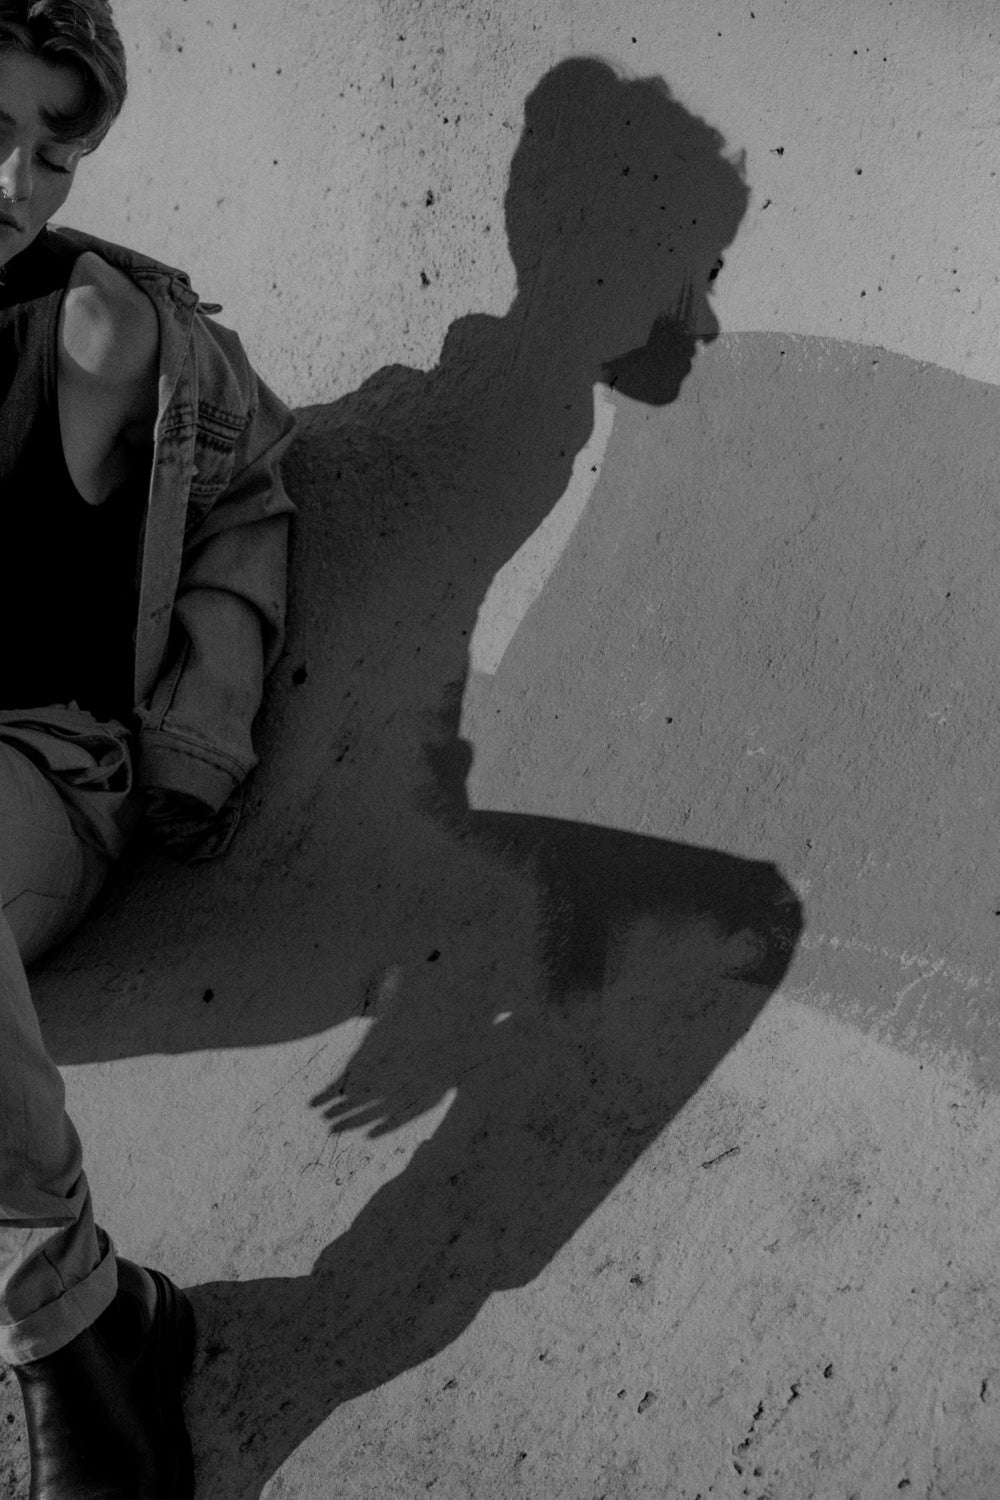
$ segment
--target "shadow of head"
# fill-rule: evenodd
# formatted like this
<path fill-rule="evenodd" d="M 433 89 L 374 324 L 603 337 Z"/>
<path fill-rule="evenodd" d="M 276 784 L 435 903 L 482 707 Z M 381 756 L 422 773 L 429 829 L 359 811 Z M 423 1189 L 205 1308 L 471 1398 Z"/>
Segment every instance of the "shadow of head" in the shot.
<path fill-rule="evenodd" d="M 720 133 L 677 103 L 661 78 L 627 79 L 598 58 L 572 58 L 548 72 L 526 101 L 524 130 L 513 158 L 505 204 L 507 235 L 518 278 L 518 300 L 535 333 L 580 359 L 626 395 L 657 405 L 674 400 L 699 342 L 716 338 L 719 328 L 708 294 L 745 211 L 748 195 L 741 162 L 727 158 Z"/>

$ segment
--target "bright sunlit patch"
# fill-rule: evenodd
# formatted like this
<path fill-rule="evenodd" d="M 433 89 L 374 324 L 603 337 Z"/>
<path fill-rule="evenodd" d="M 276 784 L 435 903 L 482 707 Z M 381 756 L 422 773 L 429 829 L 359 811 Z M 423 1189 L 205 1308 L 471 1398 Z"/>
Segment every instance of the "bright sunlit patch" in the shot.
<path fill-rule="evenodd" d="M 474 673 L 494 674 L 531 605 L 539 597 L 576 529 L 599 478 L 614 420 L 615 406 L 606 386 L 594 386 L 594 425 L 587 443 L 577 454 L 567 488 L 543 522 L 495 576 L 480 607 L 470 646 L 470 662 Z"/>

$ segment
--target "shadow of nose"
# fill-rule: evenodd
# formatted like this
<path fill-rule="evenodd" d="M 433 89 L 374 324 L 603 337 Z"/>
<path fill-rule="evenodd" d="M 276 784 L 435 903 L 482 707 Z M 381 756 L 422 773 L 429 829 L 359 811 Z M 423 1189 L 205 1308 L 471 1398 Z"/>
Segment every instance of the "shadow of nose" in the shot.
<path fill-rule="evenodd" d="M 695 316 L 692 330 L 692 334 L 696 342 L 705 345 L 711 344 L 718 338 L 721 331 L 721 326 L 711 306 L 705 301 Z"/>

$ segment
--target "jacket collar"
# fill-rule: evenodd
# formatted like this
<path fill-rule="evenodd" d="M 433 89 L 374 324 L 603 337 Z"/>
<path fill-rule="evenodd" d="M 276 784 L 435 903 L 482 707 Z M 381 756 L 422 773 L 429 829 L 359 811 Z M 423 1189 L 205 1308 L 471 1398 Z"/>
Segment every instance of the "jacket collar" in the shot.
<path fill-rule="evenodd" d="M 193 311 L 199 306 L 199 299 L 192 289 L 187 273 L 134 250 L 67 226 L 49 226 L 47 232 L 60 242 L 76 249 L 78 253 L 93 251 L 106 261 L 139 280 L 161 285 L 162 294 L 169 296 L 181 306 L 190 306 Z"/>

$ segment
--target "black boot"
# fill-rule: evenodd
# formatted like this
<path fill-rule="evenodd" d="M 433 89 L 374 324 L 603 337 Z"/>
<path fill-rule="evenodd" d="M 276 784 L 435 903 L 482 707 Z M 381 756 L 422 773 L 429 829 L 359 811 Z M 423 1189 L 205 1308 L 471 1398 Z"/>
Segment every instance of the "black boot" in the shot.
<path fill-rule="evenodd" d="M 193 1363 L 195 1328 L 189 1300 L 161 1273 L 118 1259 L 119 1292 L 110 1306 L 90 1327 L 52 1355 L 14 1367 L 24 1401 L 31 1467 L 30 1500 L 190 1500 L 193 1495 L 192 1455 L 181 1404 L 181 1387 Z"/>

